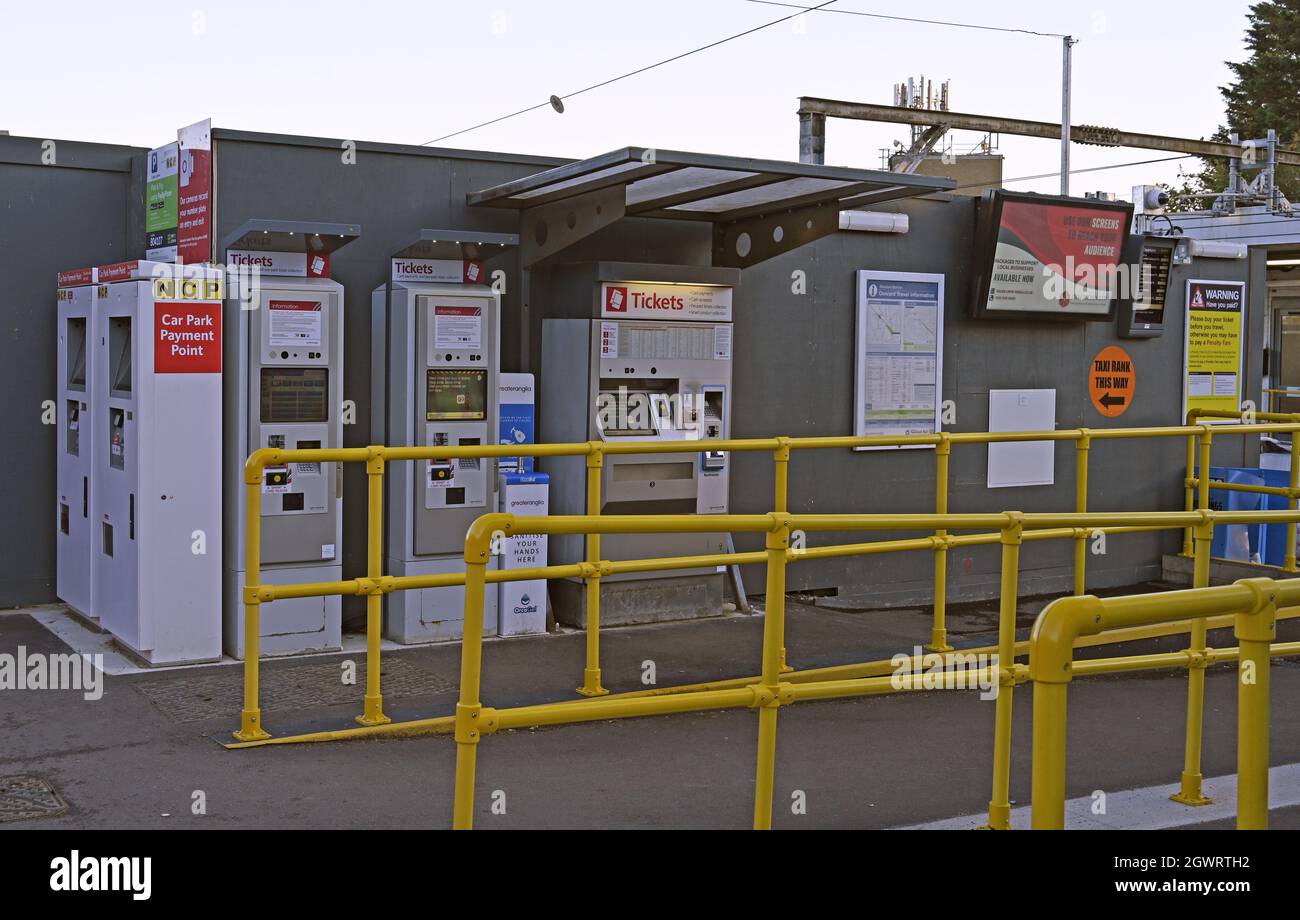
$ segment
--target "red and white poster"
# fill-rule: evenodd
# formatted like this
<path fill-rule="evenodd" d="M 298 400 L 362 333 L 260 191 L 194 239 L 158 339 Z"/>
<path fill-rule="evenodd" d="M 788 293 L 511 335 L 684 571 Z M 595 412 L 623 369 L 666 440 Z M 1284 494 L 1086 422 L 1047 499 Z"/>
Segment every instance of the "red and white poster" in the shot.
<path fill-rule="evenodd" d="M 1003 201 L 985 308 L 988 312 L 1047 313 L 1062 315 L 1104 315 L 1109 313 L 1120 284 L 1121 254 L 1129 223 L 1123 211 L 1079 205 L 1007 200 Z"/>
<path fill-rule="evenodd" d="M 180 179 L 178 198 L 177 255 L 178 261 L 194 264 L 212 261 L 212 233 L 213 209 L 211 119 L 178 129 Z"/>
<path fill-rule="evenodd" d="M 222 369 L 221 336 L 222 329 L 221 302 L 156 302 L 154 330 L 154 372 L 160 374 L 220 374 Z"/>

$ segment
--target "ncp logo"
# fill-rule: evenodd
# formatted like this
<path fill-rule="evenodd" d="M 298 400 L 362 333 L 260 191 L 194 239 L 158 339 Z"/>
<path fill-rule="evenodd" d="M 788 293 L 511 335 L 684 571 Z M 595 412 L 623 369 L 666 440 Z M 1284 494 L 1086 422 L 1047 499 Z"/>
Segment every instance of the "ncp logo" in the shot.
<path fill-rule="evenodd" d="M 628 293 L 626 287 L 615 287 L 611 286 L 606 288 L 605 301 L 605 309 L 607 313 L 627 313 Z"/>

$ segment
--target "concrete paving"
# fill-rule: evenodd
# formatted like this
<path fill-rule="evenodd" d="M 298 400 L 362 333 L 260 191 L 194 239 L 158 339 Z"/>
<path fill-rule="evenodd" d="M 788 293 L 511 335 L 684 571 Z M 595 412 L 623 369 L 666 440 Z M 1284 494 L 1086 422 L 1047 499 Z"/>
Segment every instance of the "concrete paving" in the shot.
<path fill-rule="evenodd" d="M 108 673 L 102 699 L 91 701 L 74 691 L 0 691 L 0 776 L 37 776 L 49 782 L 68 805 L 60 815 L 0 824 L 0 828 L 440 828 L 449 826 L 455 744 L 442 736 L 225 750 L 240 706 L 238 665 L 151 673 Z M 478 758 L 478 828 L 745 828 L 751 820 L 757 718 L 751 711 L 728 711 L 503 732 L 483 740 Z M 969 692 L 947 691 L 800 704 L 780 714 L 774 824 L 779 828 L 889 828 L 978 813 L 988 804 L 994 705 Z M 1181 769 L 1186 680 L 1181 672 L 1080 679 L 1070 690 L 1068 795 L 1076 797 L 1172 783 Z M 756 673 L 763 617 L 738 615 L 703 621 L 612 629 L 603 634 L 605 685 L 615 691 L 640 689 L 645 662 L 654 662 L 659 686 Z M 803 668 L 883 658 L 923 642 L 929 633 L 929 612 L 916 609 L 851 612 L 793 602 L 787 607 L 790 663 Z M 489 641 L 485 647 L 483 701 L 497 707 L 572 698 L 584 662 L 582 633 Z M 341 655 L 264 663 L 264 681 L 283 708 L 265 711 L 265 725 L 277 734 L 348 726 L 359 711 L 364 676 L 342 689 L 330 666 L 365 659 L 347 651 Z M 459 645 L 385 651 L 386 711 L 397 720 L 451 713 L 454 704 Z M 1205 775 L 1229 775 L 1235 768 L 1236 686 L 1231 666 L 1219 666 L 1207 675 Z M 1300 709 L 1285 702 L 1300 698 L 1300 665 L 1277 659 L 1273 685 L 1273 764 L 1300 764 Z M 64 653 L 70 647 L 28 612 L 0 613 L 0 653 Z M 1016 691 L 1012 799 L 1028 802 L 1031 689 Z M 968 646 L 993 643 L 996 617 L 994 604 L 954 607 L 949 621 L 956 642 Z M 1174 637 L 1126 646 L 1123 653 L 1180 648 Z M 1284 807 L 1273 813 L 1275 826 L 1300 827 L 1300 808 Z M 1020 611 L 1021 638 L 1044 601 L 1026 600 Z M 1300 621 L 1281 625 L 1281 638 L 1300 639 Z M 1211 643 L 1232 644 L 1229 631 L 1216 631 Z"/>

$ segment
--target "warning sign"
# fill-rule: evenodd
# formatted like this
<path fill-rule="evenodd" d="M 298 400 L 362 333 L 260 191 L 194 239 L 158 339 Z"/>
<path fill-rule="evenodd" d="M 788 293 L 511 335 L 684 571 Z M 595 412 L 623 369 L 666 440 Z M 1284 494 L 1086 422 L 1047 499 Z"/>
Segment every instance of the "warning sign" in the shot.
<path fill-rule="evenodd" d="M 1092 402 L 1097 411 L 1105 417 L 1117 417 L 1123 414 L 1131 405 L 1135 390 L 1135 373 L 1132 357 L 1120 346 L 1108 346 L 1098 353 L 1092 361 L 1089 373 L 1089 389 Z"/>
<path fill-rule="evenodd" d="M 1185 374 L 1183 400 L 1183 418 L 1191 408 L 1236 412 L 1241 408 L 1244 332 L 1245 282 L 1190 280 L 1187 286 L 1187 309 L 1185 325 Z"/>

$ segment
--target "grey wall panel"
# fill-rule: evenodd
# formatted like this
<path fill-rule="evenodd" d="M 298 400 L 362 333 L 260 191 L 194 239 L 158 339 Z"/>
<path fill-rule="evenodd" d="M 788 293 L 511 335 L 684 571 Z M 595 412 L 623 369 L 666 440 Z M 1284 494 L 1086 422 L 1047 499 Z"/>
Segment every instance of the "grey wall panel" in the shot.
<path fill-rule="evenodd" d="M 0 540 L 0 607 L 54 601 L 55 426 L 42 424 L 42 400 L 55 398 L 56 314 L 56 275 L 59 270 L 119 261 L 132 255 L 127 204 L 132 158 L 144 152 L 130 148 L 63 141 L 53 143 L 54 164 L 42 165 L 42 139 L 0 136 L 0 279 L 0 311 L 4 332 L 0 347 L 0 393 L 4 393 L 5 436 L 0 439 L 0 469 L 4 470 L 0 496 L 5 524 Z"/>
<path fill-rule="evenodd" d="M 373 289 L 387 281 L 390 256 L 425 228 L 471 229 L 481 231 L 516 232 L 515 212 L 465 206 L 465 193 L 542 170 L 563 161 L 532 157 L 459 153 L 450 156 L 430 149 L 360 143 L 353 164 L 344 163 L 342 142 L 216 130 L 214 137 L 217 185 L 218 242 L 248 219 L 259 218 L 358 223 L 362 236 L 338 252 L 332 260 L 331 275 L 345 287 L 345 398 L 356 402 L 356 423 L 344 427 L 344 446 L 365 446 L 370 442 L 371 334 L 370 296 Z M 367 497 L 364 468 L 357 463 L 345 466 L 343 563 L 345 578 L 360 576 L 365 571 L 365 511 Z M 507 288 L 502 300 L 502 353 L 507 371 L 515 369 L 512 357 L 517 354 L 519 276 L 514 252 L 489 261 L 488 272 L 500 267 L 507 272 Z M 364 617 L 364 599 L 345 598 L 345 618 L 353 623 Z"/>
<path fill-rule="evenodd" d="M 1263 264 L 1209 260 L 1176 269 L 1164 337 L 1148 340 L 1117 340 L 1111 323 L 1054 324 L 968 320 L 968 262 L 973 244 L 974 200 L 933 198 L 883 206 L 911 216 L 909 234 L 838 233 L 745 271 L 736 300 L 733 430 L 736 437 L 845 434 L 853 431 L 854 272 L 862 268 L 947 274 L 944 396 L 957 402 L 957 431 L 986 429 L 989 388 L 1055 387 L 1058 426 L 1102 428 L 1176 424 L 1182 373 L 1184 291 L 1186 278 L 1245 278 L 1251 269 L 1246 375 L 1257 401 L 1263 322 Z M 54 394 L 54 275 L 61 268 L 139 256 L 139 149 L 59 142 L 59 167 L 40 166 L 40 140 L 0 137 L 0 266 L 7 281 L 1 295 L 7 331 L 0 380 L 9 396 L 10 436 L 2 440 L 9 471 L 4 502 L 11 522 L 0 562 L 0 605 L 47 601 L 53 598 L 53 427 L 41 425 L 39 401 Z M 342 141 L 215 130 L 217 241 L 250 217 L 360 223 L 363 236 L 335 256 L 332 275 L 345 285 L 346 398 L 356 401 L 356 421 L 344 430 L 348 447 L 370 441 L 370 292 L 387 278 L 389 256 L 425 226 L 518 232 L 514 212 L 465 207 L 464 194 L 561 163 L 547 158 L 358 143 L 355 164 L 344 164 Z M 927 511 L 933 507 L 933 452 L 798 452 L 792 466 L 791 509 L 806 511 Z M 1182 443 L 1153 441 L 1139 444 L 1096 443 L 1091 456 L 1091 500 L 1094 511 L 1181 508 Z M 929 597 L 930 554 L 801 563 L 790 570 L 791 587 L 911 603 Z M 710 264 L 711 235 L 707 224 L 630 219 L 605 229 L 553 258 L 557 261 L 616 260 Z M 950 504 L 953 511 L 1070 509 L 1074 495 L 1074 448 L 1063 444 L 1056 449 L 1055 486 L 987 491 L 986 447 L 956 448 Z M 1137 397 L 1120 419 L 1102 418 L 1087 395 L 1088 364 L 1100 349 L 1117 341 L 1135 358 Z M 1151 575 L 1176 535 L 1112 537 L 1106 557 L 1089 556 L 1091 585 L 1122 584 Z M 740 512 L 770 511 L 773 479 L 770 457 L 746 454 L 732 458 L 732 508 Z M 997 593 L 998 551 L 991 547 L 952 553 L 950 595 L 955 599 Z M 1023 592 L 1058 589 L 1069 582 L 1071 547 L 1063 543 L 1031 545 L 1023 551 Z M 345 473 L 344 574 L 354 577 L 364 569 L 364 472 L 354 464 Z M 508 273 L 502 320 L 503 368 L 521 370 L 521 275 L 514 252 L 488 264 Z M 1258 446 L 1226 437 L 1216 440 L 1214 462 L 1250 465 Z M 536 370 L 542 318 L 567 313 L 541 296 L 531 304 L 530 364 Z M 807 293 L 793 293 L 794 272 L 803 272 Z M 738 549 L 758 549 L 757 540 L 739 536 Z M 350 598 L 349 618 L 355 621 L 364 607 Z M 748 574 L 751 589 L 762 584 L 757 571 Z"/>

